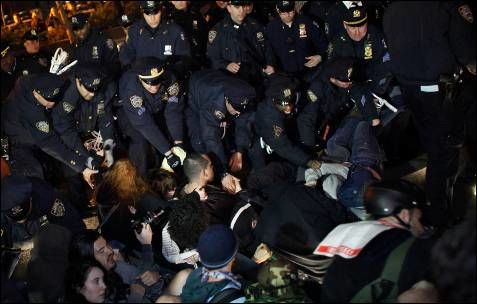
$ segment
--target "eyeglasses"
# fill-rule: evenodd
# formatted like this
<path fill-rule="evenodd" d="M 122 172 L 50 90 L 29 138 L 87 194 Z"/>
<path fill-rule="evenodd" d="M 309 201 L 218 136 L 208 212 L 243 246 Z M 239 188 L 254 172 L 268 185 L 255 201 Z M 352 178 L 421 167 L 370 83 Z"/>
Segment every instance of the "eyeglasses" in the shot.
<path fill-rule="evenodd" d="M 144 10 L 143 12 L 144 14 L 149 16 L 151 15 L 155 15 L 159 13 L 160 11 L 160 9 L 156 9 L 152 10 L 146 10 L 148 11 Z"/>

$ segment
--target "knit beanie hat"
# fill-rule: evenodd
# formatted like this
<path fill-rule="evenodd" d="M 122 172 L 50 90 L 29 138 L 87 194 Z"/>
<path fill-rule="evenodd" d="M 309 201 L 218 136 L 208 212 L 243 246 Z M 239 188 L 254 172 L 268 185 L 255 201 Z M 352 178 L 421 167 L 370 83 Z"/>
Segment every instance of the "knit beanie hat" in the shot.
<path fill-rule="evenodd" d="M 238 250 L 238 243 L 232 230 L 224 225 L 211 225 L 202 233 L 199 239 L 197 248 L 200 258 L 200 260 L 204 267 L 210 270 L 222 268 L 228 264 L 235 256 Z"/>

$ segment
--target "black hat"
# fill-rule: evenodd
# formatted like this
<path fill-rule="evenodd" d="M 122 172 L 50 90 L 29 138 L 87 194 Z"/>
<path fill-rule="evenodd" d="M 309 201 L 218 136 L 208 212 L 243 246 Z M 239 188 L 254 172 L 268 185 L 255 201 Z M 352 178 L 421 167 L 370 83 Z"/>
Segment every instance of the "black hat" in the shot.
<path fill-rule="evenodd" d="M 211 225 L 202 233 L 198 241 L 197 250 L 199 254 L 201 263 L 209 270 L 218 269 L 227 265 L 235 256 L 238 250 L 238 243 L 232 230 L 224 225 Z"/>
<path fill-rule="evenodd" d="M 297 83 L 291 78 L 278 74 L 273 74 L 269 78 L 265 94 L 268 97 L 275 103 L 282 106 L 290 105 L 295 103 L 296 95 L 296 91 Z"/>
<path fill-rule="evenodd" d="M 23 40 L 39 40 L 39 37 L 35 29 L 33 29 L 31 30 L 26 32 L 23 36 Z"/>
<path fill-rule="evenodd" d="M 223 87 L 224 93 L 225 98 L 229 100 L 234 109 L 240 112 L 245 112 L 250 104 L 256 97 L 256 92 L 253 86 L 243 80 L 232 77 L 228 77 L 223 83 Z"/>
<path fill-rule="evenodd" d="M 341 81 L 347 82 L 351 81 L 353 75 L 354 69 L 355 59 L 351 57 L 336 57 L 325 64 L 324 68 L 324 72 L 328 80 L 331 77 Z"/>
<path fill-rule="evenodd" d="M 238 6 L 244 6 L 249 5 L 253 2 L 252 1 L 236 0 L 232 0 L 229 2 L 231 5 Z"/>
<path fill-rule="evenodd" d="M 366 8 L 361 4 L 357 3 L 353 3 L 348 9 L 345 15 L 344 16 L 344 20 L 343 20 L 346 25 L 354 27 L 358 27 L 364 25 L 367 21 L 367 15 Z"/>
<path fill-rule="evenodd" d="M 87 23 L 89 18 L 89 14 L 83 13 L 78 13 L 80 14 L 76 14 L 71 17 L 71 24 L 72 28 L 74 31 L 82 29 L 86 24 Z"/>
<path fill-rule="evenodd" d="M 140 2 L 140 6 L 145 14 L 155 14 L 160 11 L 160 10 L 162 6 L 160 1 L 142 1 Z"/>
<path fill-rule="evenodd" d="M 54 100 L 60 96 L 64 82 L 63 78 L 57 75 L 44 72 L 46 73 L 35 74 L 30 77 L 33 89 L 43 97 L 48 100 Z"/>
<path fill-rule="evenodd" d="M 143 57 L 138 59 L 137 59 L 133 67 L 134 71 L 137 73 L 139 78 L 146 83 L 150 85 L 156 85 L 170 78 L 170 75 L 168 71 L 166 71 L 164 62 L 156 57 Z"/>
<path fill-rule="evenodd" d="M 295 2 L 293 1 L 278 1 L 276 7 L 277 5 L 277 9 L 281 12 L 289 12 L 294 10 L 295 8 Z"/>
<path fill-rule="evenodd" d="M 5 177 L 1 179 L 1 211 L 5 211 L 9 210 L 14 207 L 22 204 L 30 198 L 32 191 L 32 183 L 28 177 L 22 176 L 11 175 Z"/>
<path fill-rule="evenodd" d="M 86 89 L 91 92 L 95 92 L 99 90 L 104 81 L 105 76 L 106 76 L 102 69 L 95 64 L 89 63 L 83 63 L 75 66 L 75 76 Z"/>

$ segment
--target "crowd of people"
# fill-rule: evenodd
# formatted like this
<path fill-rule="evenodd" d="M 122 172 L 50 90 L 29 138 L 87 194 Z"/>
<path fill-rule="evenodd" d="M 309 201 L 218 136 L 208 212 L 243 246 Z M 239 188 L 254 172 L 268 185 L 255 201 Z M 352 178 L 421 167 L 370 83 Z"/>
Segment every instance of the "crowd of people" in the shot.
<path fill-rule="evenodd" d="M 123 16 L 126 39 L 119 44 L 90 24 L 88 13 L 75 14 L 69 19 L 76 41 L 66 50 L 58 49 L 51 58 L 40 50 L 38 35 L 33 28 L 23 36 L 26 55 L 17 58 L 2 40 L 2 157 L 1 206 L 2 302 L 159 302 L 383 302 L 475 302 L 475 196 L 454 196 L 455 180 L 475 183 L 475 28 L 471 6 L 462 1 L 432 2 L 356 1 L 229 1 L 140 1 L 141 16 L 136 20 Z M 425 185 L 416 185 L 399 177 L 385 178 L 386 170 L 395 163 L 404 162 L 412 142 L 409 133 L 414 133 L 418 147 L 411 147 L 427 154 Z M 31 254 L 25 274 L 18 274 L 16 267 L 20 254 L 30 248 Z M 95 229 L 87 228 L 83 219 L 96 214 L 100 224 Z"/>

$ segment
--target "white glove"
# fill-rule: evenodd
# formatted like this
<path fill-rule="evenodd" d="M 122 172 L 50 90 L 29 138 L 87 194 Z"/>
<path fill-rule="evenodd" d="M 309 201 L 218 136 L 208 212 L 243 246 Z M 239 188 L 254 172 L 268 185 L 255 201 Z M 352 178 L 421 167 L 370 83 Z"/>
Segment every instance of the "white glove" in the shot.
<path fill-rule="evenodd" d="M 322 163 L 320 168 L 319 169 L 321 176 L 324 175 L 333 174 L 338 175 L 345 179 L 346 179 L 348 174 L 349 168 L 346 166 L 342 164 L 328 163 Z"/>

